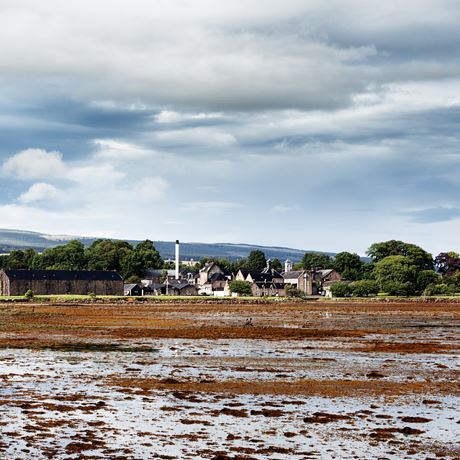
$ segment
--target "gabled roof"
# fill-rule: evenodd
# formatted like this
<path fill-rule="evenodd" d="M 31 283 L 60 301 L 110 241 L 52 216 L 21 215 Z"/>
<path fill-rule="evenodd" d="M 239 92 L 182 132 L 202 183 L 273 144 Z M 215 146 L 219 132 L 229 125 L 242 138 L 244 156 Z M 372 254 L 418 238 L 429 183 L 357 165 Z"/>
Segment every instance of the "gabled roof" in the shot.
<path fill-rule="evenodd" d="M 266 267 L 266 268 L 261 271 L 262 274 L 269 274 L 274 278 L 282 278 L 282 274 L 275 270 L 276 269 Z"/>
<path fill-rule="evenodd" d="M 213 266 L 215 265 L 215 262 L 211 261 L 209 262 L 207 262 L 200 271 L 201 272 L 208 272 L 212 267 Z"/>
<path fill-rule="evenodd" d="M 145 288 L 143 286 L 139 286 L 139 284 L 134 284 L 130 283 L 132 284 L 126 284 L 123 286 L 123 290 L 131 292 L 131 291 L 136 290 L 136 288 L 140 291 Z"/>
<path fill-rule="evenodd" d="M 326 269 L 322 270 L 317 270 L 317 274 L 318 272 L 322 278 L 323 278 L 327 276 L 333 272 L 335 270 L 331 269 Z"/>
<path fill-rule="evenodd" d="M 260 288 L 267 288 L 280 289 L 280 290 L 285 288 L 285 287 L 284 283 L 265 282 L 255 282 L 256 286 Z"/>
<path fill-rule="evenodd" d="M 214 273 L 208 280 L 208 282 L 220 281 L 224 281 L 228 279 L 227 278 L 223 273 Z"/>
<path fill-rule="evenodd" d="M 301 276 L 303 275 L 304 271 L 302 270 L 297 270 L 299 271 L 294 271 L 284 272 L 281 276 L 285 279 L 297 279 Z"/>
<path fill-rule="evenodd" d="M 181 290 L 186 287 L 196 287 L 190 284 L 189 284 L 187 280 L 180 279 L 178 280 L 172 280 L 168 282 L 169 287 L 176 289 Z"/>
<path fill-rule="evenodd" d="M 25 280 L 29 281 L 36 280 L 47 280 L 70 281 L 122 281 L 121 275 L 114 271 L 107 271 L 97 270 L 91 271 L 87 270 L 37 270 L 15 269 L 5 269 L 4 272 L 11 280 Z"/>
<path fill-rule="evenodd" d="M 284 278 L 280 273 L 273 269 L 267 269 L 267 268 L 261 271 L 257 270 L 241 269 L 239 270 L 245 279 L 250 275 L 254 282 L 259 281 L 271 281 L 275 278 Z"/>
<path fill-rule="evenodd" d="M 232 277 L 233 275 L 233 273 L 229 270 L 225 268 L 220 268 L 221 272 L 227 277 Z"/>
<path fill-rule="evenodd" d="M 124 284 L 124 290 L 127 291 L 127 290 L 131 291 L 132 290 L 136 287 L 140 289 L 142 289 L 139 285 L 134 283 L 135 284 L 132 283 L 128 284 Z"/>

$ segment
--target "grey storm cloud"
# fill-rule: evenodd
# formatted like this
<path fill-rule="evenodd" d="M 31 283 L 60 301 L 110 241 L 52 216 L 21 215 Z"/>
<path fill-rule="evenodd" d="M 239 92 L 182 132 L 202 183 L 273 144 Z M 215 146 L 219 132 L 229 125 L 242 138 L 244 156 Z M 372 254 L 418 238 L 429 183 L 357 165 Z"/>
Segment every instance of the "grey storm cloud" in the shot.
<path fill-rule="evenodd" d="M 243 242 L 287 245 L 328 250 L 351 250 L 363 253 L 371 242 L 392 238 L 413 241 L 435 252 L 458 247 L 456 226 L 459 209 L 460 159 L 460 58 L 460 5 L 452 0 L 413 0 L 378 3 L 361 0 L 289 0 L 282 2 L 272 0 L 110 1 L 4 0 L 0 8 L 0 54 L 0 225 L 63 233 L 140 238 Z M 431 235 L 429 221 L 443 226 L 443 242 Z M 119 210 L 126 209 L 143 216 L 141 220 L 124 219 Z M 219 230 L 216 235 L 212 216 L 219 215 Z"/>
<path fill-rule="evenodd" d="M 460 218 L 460 208 L 437 207 L 435 208 L 430 208 L 412 212 L 408 213 L 407 214 L 413 222 L 426 224 L 442 222 L 449 221 Z"/>
<path fill-rule="evenodd" d="M 429 1 L 387 2 L 383 5 L 370 4 L 366 1 L 330 2 L 287 0 L 281 9 L 279 2 L 258 0 L 246 1 L 236 0 L 219 2 L 219 6 L 208 0 L 189 2 L 150 2 L 137 0 L 132 2 L 82 1 L 74 5 L 53 0 L 42 2 L 21 0 L 2 2 L 0 13 L 0 39 L 9 45 L 0 49 L 0 68 L 4 79 L 28 75 L 42 80 L 44 85 L 61 81 L 71 89 L 73 97 L 88 100 L 98 98 L 121 100 L 141 99 L 144 103 L 232 110 L 305 109 L 334 109 L 350 105 L 354 95 L 364 92 L 371 85 L 382 85 L 390 82 L 459 76 L 458 60 L 452 61 L 460 38 L 458 30 L 458 7 L 451 1 Z M 423 51 L 429 39 L 431 52 Z"/>

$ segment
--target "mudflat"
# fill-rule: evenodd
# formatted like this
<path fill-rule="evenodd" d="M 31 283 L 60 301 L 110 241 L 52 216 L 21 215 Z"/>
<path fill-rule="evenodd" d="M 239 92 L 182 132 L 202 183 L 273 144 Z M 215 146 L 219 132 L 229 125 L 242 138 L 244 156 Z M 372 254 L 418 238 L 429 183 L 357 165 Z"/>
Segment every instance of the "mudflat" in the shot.
<path fill-rule="evenodd" d="M 307 302 L 219 303 L 87 303 L 5 304 L 0 307 L 0 458 L 128 458 L 279 459 L 376 458 L 399 459 L 460 458 L 460 304 L 441 302 Z"/>

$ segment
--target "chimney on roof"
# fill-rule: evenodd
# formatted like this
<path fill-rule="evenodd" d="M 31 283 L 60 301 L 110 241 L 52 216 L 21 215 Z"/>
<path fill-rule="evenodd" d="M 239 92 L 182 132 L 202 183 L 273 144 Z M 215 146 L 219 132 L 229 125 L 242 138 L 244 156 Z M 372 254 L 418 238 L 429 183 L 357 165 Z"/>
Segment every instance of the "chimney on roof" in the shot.
<path fill-rule="evenodd" d="M 179 278 L 179 249 L 180 247 L 179 240 L 176 240 L 175 247 L 175 279 L 178 280 Z"/>

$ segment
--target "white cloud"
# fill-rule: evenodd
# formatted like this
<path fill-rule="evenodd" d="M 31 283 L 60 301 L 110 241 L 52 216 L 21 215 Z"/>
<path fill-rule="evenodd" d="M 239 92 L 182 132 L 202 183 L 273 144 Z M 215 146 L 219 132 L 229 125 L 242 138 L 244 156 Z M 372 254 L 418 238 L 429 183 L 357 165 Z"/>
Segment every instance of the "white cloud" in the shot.
<path fill-rule="evenodd" d="M 35 179 L 41 179 L 51 177 L 61 176 L 65 173 L 66 169 L 62 159 L 62 153 L 54 151 L 49 152 L 41 149 L 28 149 L 20 152 L 9 158 L 3 165 L 2 170 L 4 174 L 26 180 Z"/>
<path fill-rule="evenodd" d="M 161 199 L 165 198 L 167 192 L 169 188 L 169 184 L 164 178 L 160 177 L 145 177 L 135 183 L 133 188 L 131 194 L 133 200 L 140 200 L 146 203 L 151 202 L 151 201 L 155 202 Z"/>
<path fill-rule="evenodd" d="M 42 150 L 21 151 L 3 164 L 0 188 L 3 199 L 17 206 L 2 208 L 2 222 L 29 225 L 29 215 L 49 231 L 127 236 L 150 234 L 169 239 L 176 231 L 198 240 L 222 239 L 287 244 L 314 249 L 365 249 L 367 244 L 389 237 L 416 238 L 427 228 L 407 220 L 407 210 L 450 208 L 460 209 L 460 202 L 445 203 L 445 197 L 457 197 L 460 174 L 458 120 L 460 109 L 460 62 L 456 45 L 460 40 L 460 7 L 457 0 L 390 0 L 377 4 L 364 0 L 285 0 L 242 0 L 146 1 L 119 2 L 3 0 L 0 17 L 0 40 L 8 45 L 0 49 L 0 122 L 6 134 L 3 150 L 32 138 L 39 145 L 56 145 L 64 154 Z M 59 196 L 52 198 L 53 190 L 35 186 L 37 182 L 59 189 Z M 311 201 L 320 196 L 320 209 L 312 211 Z M 455 236 L 454 223 L 445 221 L 446 228 Z M 215 216 L 219 215 L 219 235 L 215 233 Z M 419 242 L 436 240 L 428 233 Z M 324 225 L 313 222 L 319 214 Z M 262 224 L 271 231 L 260 232 Z M 70 209 L 76 217 L 64 213 Z"/>
<path fill-rule="evenodd" d="M 204 127 L 200 127 L 196 128 L 191 128 L 157 132 L 155 135 L 155 139 L 160 142 L 169 145 L 185 145 L 190 146 L 194 145 L 207 146 L 228 147 L 236 144 L 237 140 L 233 134 L 219 130 L 219 129 Z"/>
<path fill-rule="evenodd" d="M 121 161 L 140 160 L 153 157 L 156 153 L 150 150 L 141 148 L 138 146 L 125 142 L 112 139 L 97 139 L 92 142 L 97 148 L 95 156 L 101 159 Z"/>
<path fill-rule="evenodd" d="M 122 180 L 127 175 L 111 164 L 99 164 L 96 160 L 80 166 L 76 166 L 69 170 L 67 176 L 69 179 L 88 189 L 99 189 L 114 186 Z"/>
<path fill-rule="evenodd" d="M 216 201 L 205 201 L 201 202 L 187 202 L 182 204 L 181 207 L 182 210 L 189 213 L 201 213 L 220 214 L 232 210 L 237 209 L 242 207 L 242 204 L 234 202 Z"/>
<path fill-rule="evenodd" d="M 168 110 L 162 110 L 159 114 L 155 115 L 155 121 L 162 124 L 173 123 L 177 123 L 187 121 L 195 121 L 212 120 L 224 118 L 224 114 L 220 112 L 216 112 L 206 113 L 202 112 L 198 113 L 181 113 L 176 111 Z"/>
<path fill-rule="evenodd" d="M 287 0 L 281 4 L 274 0 L 220 0 L 218 4 L 209 0 L 181 1 L 176 2 L 136 0 L 133 4 L 122 2 L 115 7 L 107 0 L 71 2 L 20 0 L 4 0 L 0 24 L 0 40 L 10 46 L 0 48 L 0 69 L 3 80 L 24 75 L 44 81 L 51 76 L 53 85 L 66 87 L 70 79 L 72 97 L 106 108 L 121 107 L 136 111 L 159 105 L 169 108 L 157 116 L 158 123 L 175 123 L 187 117 L 187 111 L 199 107 L 205 117 L 211 112 L 228 109 L 247 110 L 278 108 L 327 109 L 348 106 L 356 95 L 366 91 L 369 86 L 400 82 L 460 78 L 460 66 L 457 59 L 446 58 L 443 54 L 456 53 L 454 44 L 459 40 L 460 9 L 454 0 L 408 0 L 403 3 L 393 0 L 375 6 L 366 0 L 322 1 Z"/>
<path fill-rule="evenodd" d="M 47 183 L 40 182 L 34 184 L 25 192 L 19 197 L 19 201 L 26 204 L 34 202 L 48 200 L 52 200 L 57 197 L 59 192 L 57 188 L 52 185 Z"/>
<path fill-rule="evenodd" d="M 296 209 L 294 206 L 288 206 L 280 204 L 274 205 L 276 206 L 271 207 L 269 211 L 272 213 L 278 214 L 281 213 L 286 213 L 292 211 Z"/>
<path fill-rule="evenodd" d="M 153 174 L 155 163 L 147 160 L 152 157 L 152 152 L 136 145 L 109 139 L 99 140 L 93 142 L 97 149 L 78 161 L 68 162 L 60 152 L 48 152 L 37 149 L 22 151 L 6 160 L 2 168 L 5 174 L 25 180 L 46 177 L 48 182 L 38 182 L 31 185 L 27 191 L 18 196 L 18 203 L 43 209 L 71 209 L 78 215 L 91 216 L 91 220 L 119 218 L 127 208 L 142 214 L 144 205 L 156 203 L 165 197 L 170 185 L 165 178 Z M 131 156 L 137 159 L 132 164 L 125 160 Z M 145 164 L 144 168 L 138 168 L 141 159 Z M 10 213 L 19 207 L 9 208 Z"/>

